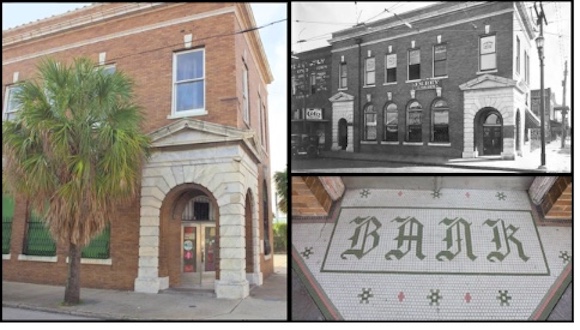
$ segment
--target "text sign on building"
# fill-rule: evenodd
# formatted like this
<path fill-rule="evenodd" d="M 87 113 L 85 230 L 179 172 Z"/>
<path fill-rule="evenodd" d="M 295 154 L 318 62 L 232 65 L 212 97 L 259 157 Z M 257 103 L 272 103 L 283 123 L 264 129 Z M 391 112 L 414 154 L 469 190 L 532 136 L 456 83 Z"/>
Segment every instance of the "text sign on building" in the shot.
<path fill-rule="evenodd" d="M 320 272 L 407 273 L 457 273 L 473 275 L 550 275 L 542 246 L 530 211 L 503 211 L 473 209 L 403 208 L 394 207 L 366 208 L 343 208 L 337 221 Z"/>
<path fill-rule="evenodd" d="M 306 119 L 309 120 L 322 120 L 322 109 L 307 109 L 306 112 Z"/>
<path fill-rule="evenodd" d="M 436 79 L 426 79 L 413 83 L 413 89 L 418 90 L 436 89 L 440 84 L 440 80 Z"/>

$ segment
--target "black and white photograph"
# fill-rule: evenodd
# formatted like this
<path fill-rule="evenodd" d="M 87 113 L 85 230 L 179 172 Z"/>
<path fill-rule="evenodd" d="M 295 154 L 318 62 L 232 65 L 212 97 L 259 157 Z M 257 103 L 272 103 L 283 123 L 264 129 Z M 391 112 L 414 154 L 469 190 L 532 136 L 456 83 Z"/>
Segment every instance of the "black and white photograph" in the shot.
<path fill-rule="evenodd" d="M 290 73 L 291 165 L 293 173 L 536 173 L 569 173 L 571 169 L 571 33 L 571 2 L 388 2 L 292 2 Z"/>

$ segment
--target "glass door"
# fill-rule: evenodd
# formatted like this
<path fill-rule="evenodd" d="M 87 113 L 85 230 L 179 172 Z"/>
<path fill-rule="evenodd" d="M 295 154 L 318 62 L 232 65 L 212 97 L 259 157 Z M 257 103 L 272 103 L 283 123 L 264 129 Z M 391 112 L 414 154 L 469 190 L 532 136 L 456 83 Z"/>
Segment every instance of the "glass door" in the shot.
<path fill-rule="evenodd" d="M 217 265 L 216 254 L 217 250 L 216 237 L 216 229 L 215 224 L 203 224 L 187 223 L 182 225 L 182 240 L 181 259 L 182 284 L 186 286 L 201 286 L 212 285 L 215 280 L 215 272 Z"/>

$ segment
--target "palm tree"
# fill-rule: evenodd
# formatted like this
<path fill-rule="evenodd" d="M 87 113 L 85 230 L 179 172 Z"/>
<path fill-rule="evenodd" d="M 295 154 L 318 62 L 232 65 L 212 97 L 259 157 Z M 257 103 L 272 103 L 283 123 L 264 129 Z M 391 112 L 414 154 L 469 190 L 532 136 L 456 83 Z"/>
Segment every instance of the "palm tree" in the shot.
<path fill-rule="evenodd" d="M 275 172 L 274 179 L 277 193 L 280 199 L 278 202 L 278 209 L 284 213 L 287 213 L 287 168 L 282 172 Z"/>
<path fill-rule="evenodd" d="M 78 58 L 70 65 L 64 65 L 52 59 L 43 59 L 37 67 L 39 74 L 37 79 L 21 83 L 15 95 L 16 100 L 21 106 L 16 120 L 3 122 L 2 135 L 6 185 L 10 192 L 26 198 L 35 212 L 41 214 L 53 238 L 68 248 L 69 263 L 64 302 L 66 306 L 80 303 L 80 265 L 81 249 L 103 230 L 114 216 L 116 205 L 134 197 L 138 191 L 142 161 L 149 155 L 149 138 L 141 132 L 140 126 L 142 115 L 139 107 L 132 102 L 133 90 L 131 80 L 121 72 L 108 73 L 86 58 Z"/>

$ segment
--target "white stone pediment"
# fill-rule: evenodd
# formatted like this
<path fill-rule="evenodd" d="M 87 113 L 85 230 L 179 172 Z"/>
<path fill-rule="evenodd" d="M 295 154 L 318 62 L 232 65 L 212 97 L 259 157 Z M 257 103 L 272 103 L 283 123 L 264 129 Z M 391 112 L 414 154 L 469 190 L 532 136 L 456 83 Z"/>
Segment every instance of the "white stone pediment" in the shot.
<path fill-rule="evenodd" d="M 343 92 L 339 92 L 330 98 L 329 99 L 330 102 L 339 102 L 354 101 L 354 96 L 348 94 Z"/>
<path fill-rule="evenodd" d="M 238 141 L 245 141 L 253 147 L 255 147 L 255 135 L 253 131 L 242 130 L 222 125 L 191 119 L 182 119 L 150 133 L 153 147 L 161 147 L 185 145 L 189 145 Z"/>
<path fill-rule="evenodd" d="M 487 74 L 471 80 L 459 86 L 460 90 L 476 90 L 480 89 L 501 88 L 506 88 L 517 87 L 517 81 L 510 79 L 502 77 L 495 76 L 490 74 Z"/>

